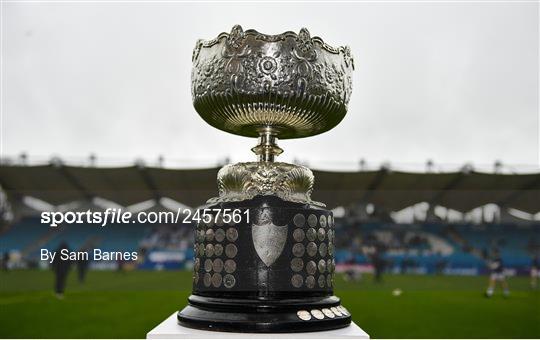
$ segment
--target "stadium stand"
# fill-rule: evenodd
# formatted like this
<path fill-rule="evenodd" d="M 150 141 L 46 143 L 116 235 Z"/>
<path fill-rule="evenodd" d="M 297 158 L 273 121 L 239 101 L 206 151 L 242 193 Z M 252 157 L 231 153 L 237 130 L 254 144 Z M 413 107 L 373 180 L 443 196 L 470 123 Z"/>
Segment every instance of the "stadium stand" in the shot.
<path fill-rule="evenodd" d="M 462 171 L 439 173 L 414 173 L 395 171 L 385 167 L 375 171 L 339 172 L 313 171 L 316 180 L 313 195 L 314 200 L 325 203 L 330 209 L 340 206 L 345 207 L 361 203 L 371 203 L 388 211 L 398 211 L 419 202 L 426 202 L 463 212 L 491 203 L 533 214 L 540 212 L 540 173 L 522 174 L 480 173 L 463 166 Z M 53 164 L 36 166 L 0 165 L 0 185 L 12 202 L 20 201 L 24 196 L 31 196 L 56 206 L 79 200 L 87 200 L 97 197 L 103 198 L 125 207 L 137 203 L 162 197 L 166 197 L 191 207 L 196 207 L 205 203 L 207 199 L 216 195 L 216 178 L 219 168 L 201 169 L 170 169 L 147 167 L 141 165 L 117 168 L 97 168 L 68 166 L 58 162 Z M 18 217 L 22 211 L 14 211 Z M 20 207 L 16 203 L 12 207 Z"/>
<path fill-rule="evenodd" d="M 336 260 L 339 266 L 356 266 L 362 270 L 371 270 L 374 254 L 383 256 L 386 269 L 394 272 L 425 273 L 480 274 L 486 271 L 485 259 L 495 247 L 500 250 L 507 267 L 519 274 L 528 271 L 531 257 L 540 252 L 540 222 L 532 218 L 527 220 L 509 216 L 511 207 L 531 216 L 540 212 L 540 174 L 519 174 L 479 173 L 466 166 L 459 172 L 437 173 L 405 173 L 384 167 L 376 171 L 342 172 L 315 171 L 316 185 L 313 199 L 327 203 L 329 209 L 340 208 L 345 212 L 336 221 Z M 215 194 L 215 180 L 218 168 L 181 170 L 146 167 L 140 164 L 131 167 L 113 168 L 75 167 L 56 162 L 47 166 L 0 165 L 0 186 L 7 200 L 1 203 L 2 217 L 9 210 L 11 217 L 0 226 L 0 251 L 16 253 L 21 265 L 35 263 L 41 248 L 53 249 L 62 241 L 67 241 L 71 248 L 95 247 L 108 251 L 139 251 L 143 257 L 138 263 L 139 268 L 181 268 L 190 266 L 192 256 L 193 226 L 185 224 L 172 225 L 114 224 L 103 227 L 92 225 L 63 225 L 53 228 L 40 224 L 38 217 L 39 209 L 30 206 L 25 199 L 30 198 L 41 201 L 58 212 L 71 204 L 83 212 L 88 208 L 101 209 L 94 203 L 98 198 L 125 207 L 148 202 L 156 202 L 152 209 L 159 211 L 168 210 L 161 203 L 167 199 L 183 207 L 198 207 Z M 440 206 L 463 214 L 489 203 L 500 207 L 499 215 L 491 221 L 450 223 L 448 216 L 435 216 L 431 208 L 423 220 L 405 224 L 392 217 L 392 213 L 413 206 L 421 201 L 430 207 Z M 366 213 L 368 204 L 373 208 L 371 213 Z"/>
<path fill-rule="evenodd" d="M 364 264 L 369 263 L 370 247 L 382 246 L 389 268 L 396 272 L 409 272 L 432 273 L 445 271 L 455 273 L 482 273 L 486 271 L 486 259 L 494 248 L 499 249 L 507 267 L 512 268 L 521 273 L 527 273 L 532 257 L 540 252 L 540 247 L 538 241 L 540 237 L 540 229 L 538 224 L 515 225 L 505 224 L 448 224 L 444 223 L 406 224 L 382 223 L 368 223 L 355 225 L 341 225 L 336 234 L 337 244 L 336 262 L 345 263 L 354 258 L 354 262 Z"/>

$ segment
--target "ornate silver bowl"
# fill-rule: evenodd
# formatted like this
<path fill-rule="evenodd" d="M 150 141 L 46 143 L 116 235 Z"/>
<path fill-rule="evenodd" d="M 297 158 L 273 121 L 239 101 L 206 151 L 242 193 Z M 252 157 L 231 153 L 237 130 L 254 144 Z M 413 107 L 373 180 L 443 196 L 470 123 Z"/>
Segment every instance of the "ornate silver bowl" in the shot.
<path fill-rule="evenodd" d="M 328 45 L 319 37 L 311 37 L 307 29 L 303 28 L 299 33 L 287 32 L 277 35 L 266 35 L 253 30 L 243 31 L 240 25 L 235 25 L 230 34 L 222 33 L 215 39 L 208 41 L 198 40 L 193 53 L 192 92 L 194 107 L 205 121 L 216 128 L 238 135 L 256 137 L 263 135 L 285 139 L 311 136 L 325 132 L 336 126 L 345 116 L 352 89 L 353 60 L 349 47 L 334 48 Z"/>

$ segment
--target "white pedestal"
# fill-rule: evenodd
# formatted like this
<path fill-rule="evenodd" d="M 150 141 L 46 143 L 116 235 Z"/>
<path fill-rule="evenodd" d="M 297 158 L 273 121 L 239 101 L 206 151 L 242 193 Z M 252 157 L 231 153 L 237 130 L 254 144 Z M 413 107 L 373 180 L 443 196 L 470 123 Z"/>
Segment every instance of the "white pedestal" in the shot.
<path fill-rule="evenodd" d="M 328 331 L 293 333 L 242 333 L 220 332 L 200 330 L 184 327 L 178 324 L 177 319 L 177 313 L 175 312 L 152 330 L 147 333 L 146 339 L 248 339 L 270 339 L 283 338 L 288 339 L 292 338 L 297 339 L 316 339 L 320 338 L 327 339 L 335 339 L 339 338 L 344 339 L 369 339 L 369 335 L 365 332 L 353 322 L 349 327 Z"/>

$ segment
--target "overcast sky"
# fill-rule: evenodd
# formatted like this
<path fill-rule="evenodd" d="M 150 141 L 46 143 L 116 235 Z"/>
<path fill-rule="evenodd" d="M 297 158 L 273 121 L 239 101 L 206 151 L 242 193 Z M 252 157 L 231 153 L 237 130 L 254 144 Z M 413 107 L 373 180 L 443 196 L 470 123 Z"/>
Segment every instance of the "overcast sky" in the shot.
<path fill-rule="evenodd" d="M 139 156 L 151 162 L 161 154 L 177 168 L 183 159 L 188 166 L 213 163 L 228 156 L 234 161 L 254 160 L 250 148 L 256 144 L 255 140 L 225 133 L 210 127 L 196 113 L 191 103 L 190 78 L 192 48 L 198 38 L 210 39 L 238 23 L 245 29 L 254 28 L 267 34 L 306 28 L 332 45 L 349 45 L 355 57 L 354 89 L 347 116 L 338 127 L 322 135 L 303 139 L 281 141 L 280 146 L 286 150 L 279 160 L 288 161 L 299 159 L 319 168 L 346 169 L 363 157 L 372 165 L 387 161 L 397 164 L 423 164 L 428 157 L 440 164 L 491 164 L 497 158 L 508 164 L 538 165 L 538 3 L 344 3 L 294 4 L 276 3 L 242 4 L 220 3 L 4 3 L 2 23 L 3 60 L 2 81 L 3 98 L 1 136 L 3 155 L 16 155 L 25 150 L 31 157 L 49 157 L 54 154 L 71 159 L 82 158 L 93 152 L 101 159 L 129 161 Z"/>

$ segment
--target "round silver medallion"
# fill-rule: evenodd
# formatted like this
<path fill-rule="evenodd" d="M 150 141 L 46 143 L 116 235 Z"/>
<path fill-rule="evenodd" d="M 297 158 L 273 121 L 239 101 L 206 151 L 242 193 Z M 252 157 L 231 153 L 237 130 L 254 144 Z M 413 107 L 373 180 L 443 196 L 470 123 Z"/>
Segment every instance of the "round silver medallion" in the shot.
<path fill-rule="evenodd" d="M 341 311 L 344 316 L 349 316 L 350 314 L 347 309 L 346 309 L 342 306 L 338 306 L 337 308 Z"/>
<path fill-rule="evenodd" d="M 206 232 L 206 239 L 209 243 L 210 242 L 214 240 L 214 230 L 212 229 L 208 229 Z"/>
<path fill-rule="evenodd" d="M 300 228 L 304 227 L 305 223 L 305 219 L 304 215 L 300 214 L 297 214 L 293 217 L 293 221 L 294 225 Z"/>
<path fill-rule="evenodd" d="M 333 279 L 332 274 L 328 274 L 326 278 L 327 280 L 327 287 L 330 288 L 332 287 L 333 283 Z"/>
<path fill-rule="evenodd" d="M 211 284 L 211 274 L 207 273 L 205 273 L 203 277 L 203 280 L 204 286 L 209 287 Z"/>
<path fill-rule="evenodd" d="M 214 273 L 211 278 L 212 284 L 215 288 L 217 288 L 221 285 L 222 281 L 222 275 L 218 273 Z"/>
<path fill-rule="evenodd" d="M 217 273 L 219 273 L 223 270 L 224 264 L 222 260 L 218 258 L 213 261 L 213 271 Z"/>
<path fill-rule="evenodd" d="M 321 257 L 325 257 L 327 253 L 327 247 L 326 243 L 321 243 L 319 246 L 319 253 Z"/>
<path fill-rule="evenodd" d="M 334 236 L 334 234 L 333 229 L 332 231 L 331 229 L 327 231 L 327 237 L 329 242 L 333 242 Z"/>
<path fill-rule="evenodd" d="M 306 265 L 306 270 L 308 274 L 313 275 L 316 273 L 317 267 L 316 263 L 313 261 L 309 261 Z"/>
<path fill-rule="evenodd" d="M 312 316 L 316 318 L 317 319 L 321 320 L 324 319 L 324 315 L 321 311 L 317 309 L 315 309 L 311 310 L 311 312 Z"/>
<path fill-rule="evenodd" d="M 320 273 L 324 273 L 326 269 L 326 264 L 325 260 L 321 259 L 318 263 L 318 269 Z"/>
<path fill-rule="evenodd" d="M 303 268 L 303 261 L 302 259 L 297 257 L 298 258 L 293 258 L 291 261 L 291 268 L 294 272 L 298 272 L 302 270 Z"/>
<path fill-rule="evenodd" d="M 326 232 L 325 233 L 325 229 L 321 228 L 319 228 L 317 234 L 317 238 L 318 236 L 319 241 L 324 241 Z"/>
<path fill-rule="evenodd" d="M 205 231 L 201 230 L 197 231 L 197 240 L 200 242 L 204 242 L 205 238 Z"/>
<path fill-rule="evenodd" d="M 308 321 L 312 318 L 310 313 L 308 311 L 304 310 L 301 310 L 297 312 L 297 314 L 298 318 L 305 321 Z"/>
<path fill-rule="evenodd" d="M 207 244 L 206 247 L 206 256 L 208 257 L 212 257 L 214 254 L 214 248 L 213 244 Z"/>
<path fill-rule="evenodd" d="M 225 252 L 226 256 L 230 258 L 234 258 L 236 255 L 238 250 L 236 246 L 233 244 L 228 244 L 225 248 Z"/>
<path fill-rule="evenodd" d="M 206 272 L 210 272 L 212 270 L 213 264 L 212 260 L 208 259 L 206 259 L 204 263 L 204 268 Z"/>
<path fill-rule="evenodd" d="M 338 316 L 338 317 L 343 315 L 340 310 L 336 307 L 331 307 L 332 312 L 337 316 Z"/>
<path fill-rule="evenodd" d="M 221 256 L 223 252 L 223 246 L 220 244 L 215 244 L 214 247 L 214 254 L 217 256 Z"/>
<path fill-rule="evenodd" d="M 323 310 L 322 308 L 322 312 L 324 313 L 324 315 L 330 318 L 335 318 L 335 314 L 329 309 L 328 308 L 324 308 Z"/>
<path fill-rule="evenodd" d="M 309 241 L 315 241 L 316 237 L 316 230 L 313 228 L 309 228 L 306 233 L 306 236 Z"/>
<path fill-rule="evenodd" d="M 224 266 L 225 272 L 226 272 L 230 274 L 235 272 L 236 270 L 236 264 L 234 260 L 229 259 L 225 261 Z"/>
<path fill-rule="evenodd" d="M 230 240 L 228 241 L 233 242 L 237 240 L 238 238 L 238 233 L 237 229 L 233 228 L 228 228 L 226 234 L 227 240 Z"/>
<path fill-rule="evenodd" d="M 294 230 L 293 235 L 293 239 L 297 242 L 302 242 L 304 240 L 305 234 L 304 230 L 299 228 L 298 228 Z"/>
<path fill-rule="evenodd" d="M 305 251 L 305 248 L 303 244 L 301 243 L 297 243 L 293 245 L 292 251 L 294 256 L 299 257 L 303 256 Z"/>
<path fill-rule="evenodd" d="M 312 257 L 316 255 L 317 251 L 317 246 L 314 242 L 310 242 L 307 244 L 307 248 L 306 248 L 308 255 Z"/>
<path fill-rule="evenodd" d="M 320 288 L 324 288 L 326 282 L 325 277 L 324 275 L 320 275 L 318 278 L 318 284 Z"/>
<path fill-rule="evenodd" d="M 315 286 L 316 281 L 315 280 L 314 276 L 310 275 L 306 277 L 306 286 L 309 288 L 314 288 Z"/>
<path fill-rule="evenodd" d="M 224 223 L 222 218 L 220 215 L 216 220 L 215 222 L 217 226 L 223 226 Z"/>
<path fill-rule="evenodd" d="M 217 242 L 222 242 L 225 238 L 225 231 L 222 229 L 220 228 L 215 231 L 215 238 Z"/>
<path fill-rule="evenodd" d="M 317 218 L 314 214 L 310 214 L 308 217 L 308 224 L 309 226 L 314 228 L 317 224 Z"/>
<path fill-rule="evenodd" d="M 319 224 L 320 222 L 321 227 L 325 228 L 327 225 L 327 220 L 325 215 L 321 215 L 319 219 Z"/>
<path fill-rule="evenodd" d="M 291 283 L 295 288 L 299 288 L 302 286 L 303 282 L 303 277 L 299 274 L 294 274 L 291 279 Z"/>
<path fill-rule="evenodd" d="M 194 262 L 194 271 L 199 271 L 200 267 L 200 259 L 198 258 L 196 258 Z"/>
<path fill-rule="evenodd" d="M 231 288 L 235 286 L 236 280 L 234 276 L 230 274 L 226 274 L 223 279 L 224 285 L 227 288 Z"/>
<path fill-rule="evenodd" d="M 334 253 L 334 245 L 333 243 L 329 243 L 328 248 L 328 254 L 332 256 Z"/>

